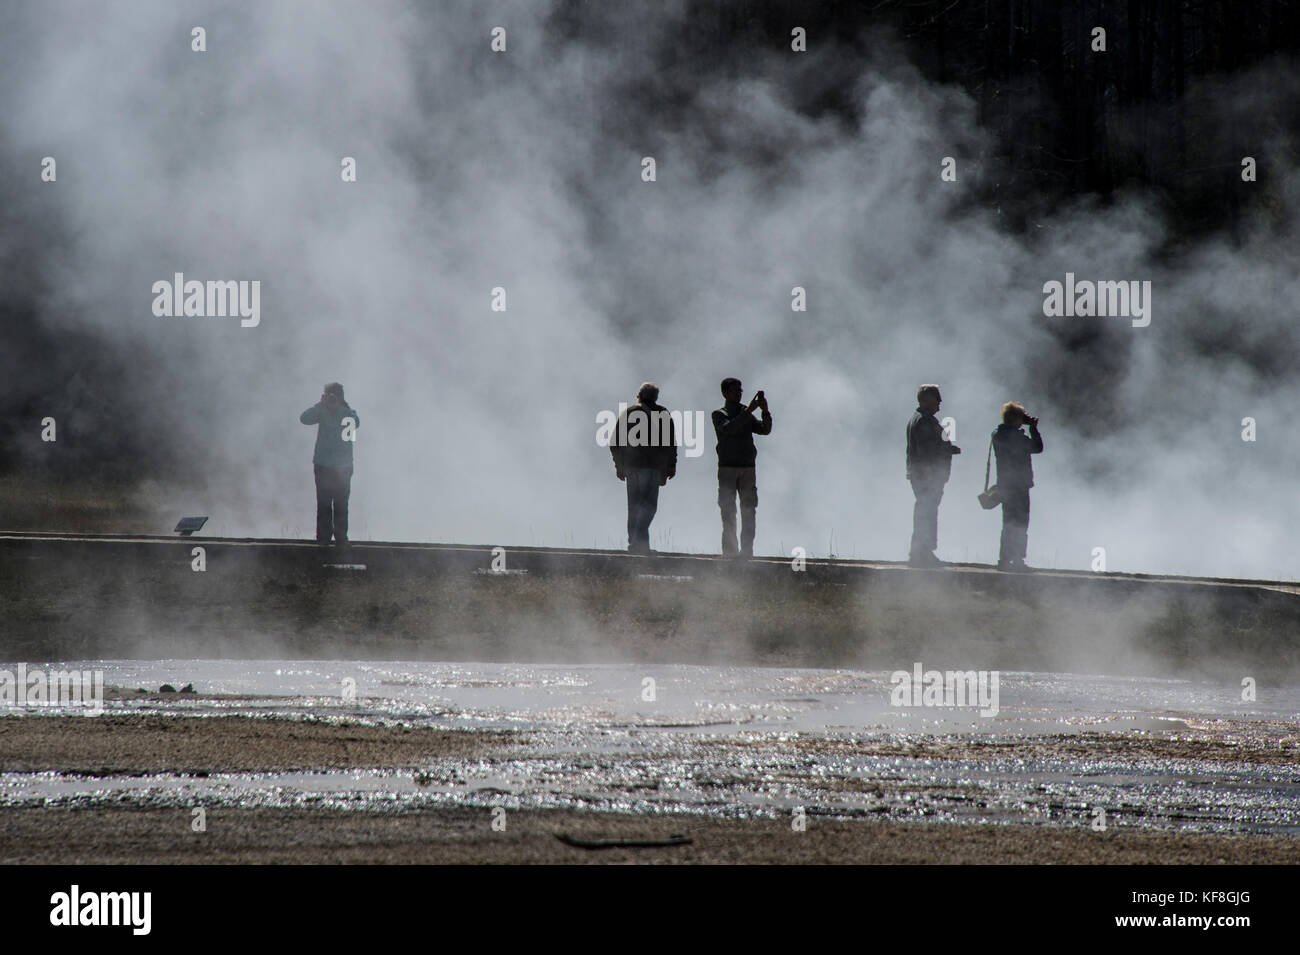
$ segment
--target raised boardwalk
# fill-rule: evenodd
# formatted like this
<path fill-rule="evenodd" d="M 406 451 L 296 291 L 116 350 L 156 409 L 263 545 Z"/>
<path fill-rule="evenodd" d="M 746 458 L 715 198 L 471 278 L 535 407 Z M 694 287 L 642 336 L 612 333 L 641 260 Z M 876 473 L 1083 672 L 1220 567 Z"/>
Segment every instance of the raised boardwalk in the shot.
<path fill-rule="evenodd" d="M 342 553 L 297 540 L 0 533 L 1 658 L 12 660 L 112 657 L 246 657 L 595 661 L 616 660 L 906 668 L 917 659 L 934 666 L 1200 676 L 1232 681 L 1251 676 L 1261 684 L 1300 680 L 1300 585 L 1288 582 L 1056 571 L 1010 576 L 983 564 L 917 571 L 901 563 L 811 559 L 798 571 L 788 557 L 738 562 L 707 555 L 667 554 L 643 557 L 601 550 L 507 547 L 472 545 L 358 542 Z M 203 547 L 203 570 L 195 570 L 194 547 Z"/>

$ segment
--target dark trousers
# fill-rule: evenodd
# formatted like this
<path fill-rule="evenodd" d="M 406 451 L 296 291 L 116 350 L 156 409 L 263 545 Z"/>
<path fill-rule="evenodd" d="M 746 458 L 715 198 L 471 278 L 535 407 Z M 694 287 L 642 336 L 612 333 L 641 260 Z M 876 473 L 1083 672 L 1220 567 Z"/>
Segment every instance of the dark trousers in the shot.
<path fill-rule="evenodd" d="M 915 498 L 913 521 L 913 531 L 909 555 L 913 557 L 924 554 L 932 554 L 937 548 L 937 523 L 938 509 L 944 490 L 943 482 L 913 480 L 911 483 Z"/>
<path fill-rule="evenodd" d="M 1027 539 L 1030 511 L 1030 497 L 1028 488 L 1007 488 L 999 485 L 1003 522 L 1000 545 L 999 562 L 1024 561 L 1027 551 Z"/>
<path fill-rule="evenodd" d="M 649 550 L 649 528 L 657 509 L 657 501 L 661 477 L 661 472 L 657 469 L 638 469 L 626 469 L 625 480 L 627 488 L 628 518 L 627 522 L 629 551 L 635 552 Z"/>
<path fill-rule="evenodd" d="M 353 466 L 335 467 L 314 465 L 317 506 L 316 538 L 318 543 L 327 544 L 333 539 L 339 543 L 346 543 L 348 538 L 348 503 Z"/>

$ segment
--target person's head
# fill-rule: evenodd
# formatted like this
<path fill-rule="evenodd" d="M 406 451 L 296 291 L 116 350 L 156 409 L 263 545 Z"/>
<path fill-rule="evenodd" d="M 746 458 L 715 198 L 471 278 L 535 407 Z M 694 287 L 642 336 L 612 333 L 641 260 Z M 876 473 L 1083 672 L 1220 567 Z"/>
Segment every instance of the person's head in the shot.
<path fill-rule="evenodd" d="M 342 385 L 337 382 L 333 382 L 326 385 L 323 390 L 323 401 L 328 405 L 332 407 L 341 406 L 344 402 L 344 390 Z"/>
<path fill-rule="evenodd" d="M 942 400 L 939 388 L 936 384 L 924 384 L 918 389 L 917 396 L 918 405 L 923 411 L 934 413 L 938 411 Z"/>
<path fill-rule="evenodd" d="M 721 385 L 721 393 L 728 402 L 740 403 L 743 392 L 742 387 L 742 382 L 738 379 L 729 377 L 722 380 Z"/>
<path fill-rule="evenodd" d="M 637 394 L 638 401 L 642 402 L 653 403 L 657 402 L 659 394 L 659 387 L 653 382 L 644 382 L 640 387 Z"/>
<path fill-rule="evenodd" d="M 1004 423 L 1014 427 L 1018 427 L 1024 424 L 1028 417 L 1026 409 L 1020 402 L 1006 402 L 1002 407 L 1002 419 Z"/>

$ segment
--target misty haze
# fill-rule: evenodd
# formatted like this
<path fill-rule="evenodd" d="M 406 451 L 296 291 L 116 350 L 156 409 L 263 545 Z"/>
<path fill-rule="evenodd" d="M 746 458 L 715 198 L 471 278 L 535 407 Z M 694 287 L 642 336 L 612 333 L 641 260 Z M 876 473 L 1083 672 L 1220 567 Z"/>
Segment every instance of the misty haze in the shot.
<path fill-rule="evenodd" d="M 356 539 L 622 548 L 624 495 L 595 439 L 597 413 L 631 401 L 641 380 L 657 381 L 665 408 L 708 411 L 720 405 L 716 382 L 731 373 L 770 396 L 781 426 L 761 447 L 758 553 L 903 559 L 910 530 L 900 439 L 919 382 L 939 381 L 961 444 L 941 514 L 940 557 L 988 563 L 997 558 L 997 521 L 976 507 L 982 451 L 1004 401 L 1019 400 L 1042 418 L 1050 450 L 1038 459 L 1029 563 L 1088 570 L 1095 547 L 1105 547 L 1109 569 L 1277 579 L 1300 575 L 1291 539 L 1300 499 L 1284 492 L 1298 461 L 1286 411 L 1296 402 L 1295 356 L 1294 127 L 1298 75 L 1271 61 L 1196 83 L 1196 109 L 1215 148 L 1257 159 L 1260 181 L 1242 184 L 1237 233 L 1173 234 L 1158 189 L 1130 179 L 1101 204 L 1084 194 L 1026 196 L 970 90 L 925 76 L 893 31 L 864 25 L 861 38 L 821 37 L 797 57 L 782 43 L 732 56 L 694 56 L 717 23 L 679 2 L 650 17 L 613 7 L 454 3 L 427 17 L 408 5 L 213 7 L 169 4 L 20 6 L 8 17 L 3 58 L 5 225 L 8 440 L 24 462 L 48 465 L 68 448 L 39 442 L 39 419 L 52 415 L 89 476 L 110 462 L 163 523 L 174 513 L 212 514 L 209 534 L 311 537 L 311 436 L 295 419 L 326 381 L 340 381 L 367 422 L 357 441 L 351 515 Z M 663 491 L 651 538 L 656 550 L 717 552 L 711 446 Z M 1152 282 L 1150 326 L 1092 317 L 1044 317 L 1044 285 L 1067 274 Z M 260 281 L 261 323 L 153 314 L 153 284 L 180 272 L 192 279 Z M 1271 116 L 1237 143 L 1222 121 L 1266 99 Z M 508 20 L 508 54 L 479 56 L 478 38 Z M 204 21 L 207 52 L 190 50 L 190 28 Z M 57 182 L 38 180 L 44 156 L 57 160 Z M 806 289 L 807 311 L 792 311 L 792 288 Z M 941 180 L 943 158 L 954 158 L 956 182 Z M 1257 421 L 1257 440 L 1241 440 L 1245 417 Z M 645 156 L 656 159 L 656 181 L 641 179 Z M 356 182 L 342 181 L 343 158 L 354 159 Z M 505 289 L 505 311 L 491 310 L 493 289 Z"/>
<path fill-rule="evenodd" d="M 771 0 L 119 3 L 10 0 L 0 17 L 0 856 L 64 906 L 38 920 L 74 928 L 81 885 L 48 865 L 510 863 L 1271 864 L 1300 862 L 1300 522 L 1296 305 L 1300 298 L 1300 3 L 886 0 L 854 4 Z M 885 875 L 872 888 L 886 908 L 977 897 L 993 913 L 1135 915 L 1157 890 L 1118 870 L 1078 895 L 1041 878 L 953 881 L 914 895 Z M 160 939 L 179 916 L 233 900 L 229 881 L 200 892 L 194 876 L 134 881 Z M 240 916 L 316 888 L 297 878 L 240 886 Z"/>

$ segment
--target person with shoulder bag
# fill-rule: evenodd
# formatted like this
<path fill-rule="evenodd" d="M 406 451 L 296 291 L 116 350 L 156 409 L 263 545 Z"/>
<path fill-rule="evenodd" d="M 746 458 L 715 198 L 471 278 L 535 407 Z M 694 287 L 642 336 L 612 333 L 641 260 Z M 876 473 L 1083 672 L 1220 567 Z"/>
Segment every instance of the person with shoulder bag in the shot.
<path fill-rule="evenodd" d="M 1030 416 L 1020 402 L 1008 402 L 1002 406 L 1002 422 L 992 434 L 990 451 L 997 464 L 997 484 L 993 487 L 988 486 L 988 470 L 986 465 L 986 491 L 980 495 L 981 504 L 987 508 L 1002 505 L 1003 520 L 998 567 L 1002 571 L 1021 572 L 1029 570 L 1025 562 L 1030 508 L 1029 490 L 1034 485 L 1031 455 L 1042 453 L 1044 446 L 1038 427 L 1039 418 Z M 1027 436 L 1022 429 L 1026 424 L 1029 429 Z"/>

